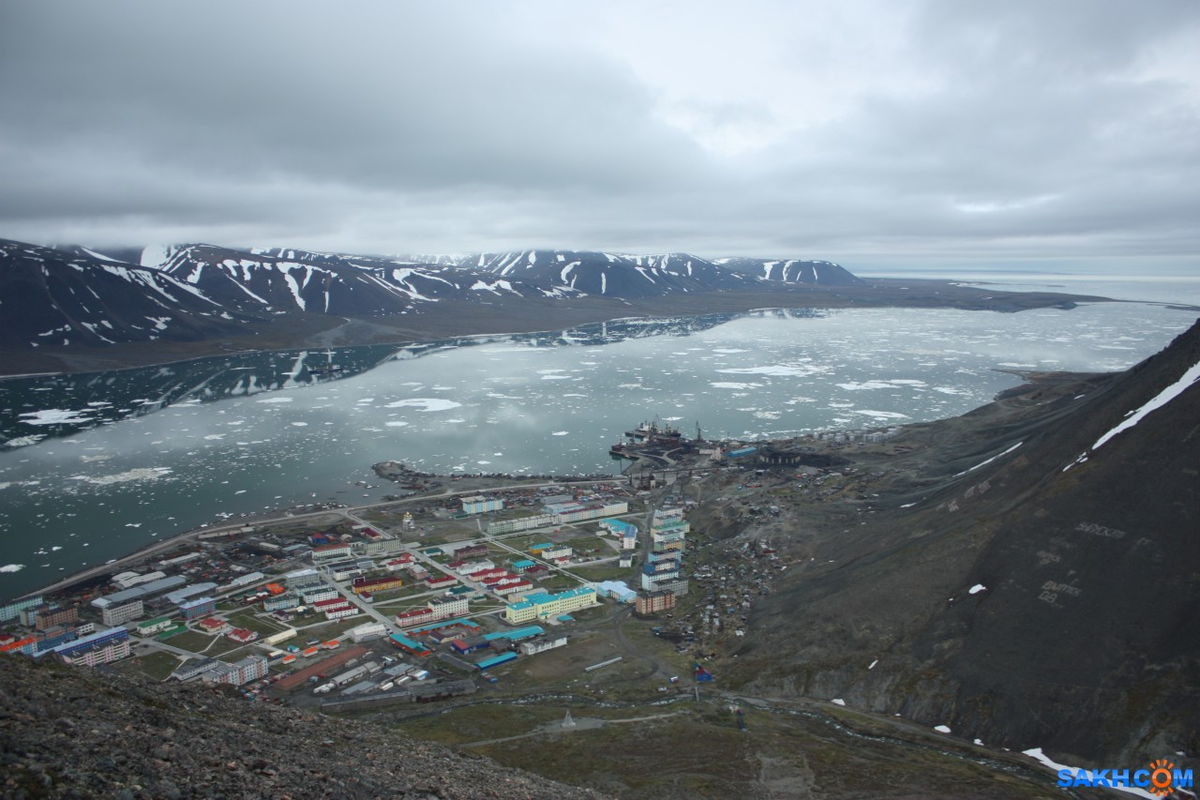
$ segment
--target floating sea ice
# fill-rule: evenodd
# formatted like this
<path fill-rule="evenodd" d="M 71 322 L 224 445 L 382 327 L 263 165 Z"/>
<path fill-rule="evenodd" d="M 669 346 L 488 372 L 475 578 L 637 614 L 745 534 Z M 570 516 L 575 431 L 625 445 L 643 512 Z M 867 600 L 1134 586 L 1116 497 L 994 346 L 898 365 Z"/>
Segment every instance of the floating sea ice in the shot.
<path fill-rule="evenodd" d="M 17 437 L 7 440 L 3 445 L 14 448 L 27 446 L 35 444 L 46 437 L 43 435 L 26 435 L 28 436 Z"/>
<path fill-rule="evenodd" d="M 101 485 L 108 485 L 138 480 L 152 480 L 164 477 L 173 471 L 168 468 L 140 468 L 121 473 L 96 477 L 83 478 L 90 483 Z"/>
<path fill-rule="evenodd" d="M 39 411 L 19 414 L 23 423 L 31 425 L 50 425 L 93 421 L 91 416 L 83 416 L 85 412 L 77 410 L 55 409 L 47 409 Z"/>
<path fill-rule="evenodd" d="M 296 421 L 291 423 L 292 426 L 299 427 L 304 427 L 308 426 L 308 422 Z"/>
<path fill-rule="evenodd" d="M 902 413 L 873 410 L 855 410 L 854 413 L 861 415 L 870 417 L 874 419 L 903 419 L 908 418 L 908 415 Z"/>
<path fill-rule="evenodd" d="M 969 589 L 969 594 L 973 595 L 986 590 L 986 587 L 982 584 L 977 584 Z"/>
<path fill-rule="evenodd" d="M 384 424 L 388 427 L 405 427 L 409 425 L 409 423 L 402 421 L 389 421 Z"/>
<path fill-rule="evenodd" d="M 26 566 L 23 564 L 8 564 L 0 567 L 0 573 L 11 573 L 16 572 L 24 568 Z"/>
<path fill-rule="evenodd" d="M 552 436 L 564 436 L 569 434 L 569 431 L 556 431 L 551 433 Z"/>
<path fill-rule="evenodd" d="M 258 400 L 255 402 L 262 404 L 271 404 L 290 403 L 294 401 L 294 397 L 272 397 Z"/>
<path fill-rule="evenodd" d="M 463 404 L 454 401 L 442 398 L 409 398 L 403 400 L 395 401 L 382 407 L 389 408 L 411 407 L 418 408 L 426 412 L 447 410 L 459 407 Z"/>
<path fill-rule="evenodd" d="M 800 366 L 768 365 L 742 368 L 730 368 L 714 370 L 718 372 L 728 374 L 746 374 L 761 375 L 769 377 L 805 377 L 826 371 L 826 368 L 809 365 Z"/>

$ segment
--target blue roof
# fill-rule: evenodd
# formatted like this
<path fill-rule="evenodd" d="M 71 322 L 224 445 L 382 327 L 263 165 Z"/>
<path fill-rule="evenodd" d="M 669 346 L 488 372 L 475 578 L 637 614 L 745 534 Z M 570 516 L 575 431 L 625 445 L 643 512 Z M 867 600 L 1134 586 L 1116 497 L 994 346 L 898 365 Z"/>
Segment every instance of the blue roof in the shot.
<path fill-rule="evenodd" d="M 514 652 L 509 652 L 480 661 L 475 665 L 481 670 L 485 670 L 494 666 L 516 659 L 519 655 Z"/>
<path fill-rule="evenodd" d="M 485 634 L 483 638 L 489 641 L 504 639 L 508 639 L 515 640 L 527 638 L 545 633 L 545 630 L 539 626 L 529 626 L 509 631 L 503 631 Z"/>
<path fill-rule="evenodd" d="M 448 627 L 459 625 L 470 628 L 478 629 L 479 625 L 471 620 L 466 618 L 459 618 L 435 622 L 411 629 L 412 633 L 416 634 Z"/>

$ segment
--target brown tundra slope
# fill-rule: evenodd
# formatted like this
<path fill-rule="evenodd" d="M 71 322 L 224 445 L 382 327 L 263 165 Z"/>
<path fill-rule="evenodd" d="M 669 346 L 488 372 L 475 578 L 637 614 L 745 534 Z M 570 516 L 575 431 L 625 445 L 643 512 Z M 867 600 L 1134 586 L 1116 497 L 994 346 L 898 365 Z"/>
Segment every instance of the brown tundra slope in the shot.
<path fill-rule="evenodd" d="M 919 464 L 889 461 L 877 492 L 823 525 L 792 526 L 793 566 L 775 593 L 755 608 L 734 671 L 750 692 L 844 699 L 848 705 L 951 728 L 955 735 L 1017 750 L 1039 747 L 1067 762 L 1100 767 L 1200 751 L 1200 460 L 1200 329 L 1197 324 L 1160 353 L 1124 373 L 1100 376 L 1062 376 L 1013 393 L 964 417 L 910 428 L 899 441 L 921 451 Z"/>

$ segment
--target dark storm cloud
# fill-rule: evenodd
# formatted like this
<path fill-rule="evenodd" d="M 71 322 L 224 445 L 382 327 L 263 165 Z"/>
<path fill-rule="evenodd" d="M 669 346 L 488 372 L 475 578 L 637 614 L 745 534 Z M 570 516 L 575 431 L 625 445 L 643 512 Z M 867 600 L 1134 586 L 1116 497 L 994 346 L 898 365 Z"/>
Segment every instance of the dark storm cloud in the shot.
<path fill-rule="evenodd" d="M 1200 81 L 1194 73 L 1198 10 L 1194 3 L 933 3 L 900 7 L 863 2 L 836 13 L 821 5 L 759 3 L 737 14 L 703 3 L 616 4 L 602 9 L 545 3 L 417 4 L 3 2 L 0 33 L 0 235 L 44 241 L 71 239 L 93 243 L 195 240 L 395 252 L 549 246 L 884 259 L 1109 252 L 1196 255 Z"/>

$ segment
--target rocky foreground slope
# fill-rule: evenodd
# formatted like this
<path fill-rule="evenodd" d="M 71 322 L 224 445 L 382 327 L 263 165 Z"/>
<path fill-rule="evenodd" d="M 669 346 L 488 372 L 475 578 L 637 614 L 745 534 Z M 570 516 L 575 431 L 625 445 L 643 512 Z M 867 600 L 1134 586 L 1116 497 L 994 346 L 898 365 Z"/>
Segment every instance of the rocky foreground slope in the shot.
<path fill-rule="evenodd" d="M 62 666 L 20 657 L 0 657 L 0 795 L 5 797 L 226 798 L 396 797 L 407 798 L 595 798 L 601 795 L 500 766 L 487 758 L 466 755 L 442 745 L 419 741 L 379 726 L 344 721 L 262 703 L 249 703 L 236 693 L 195 685 L 160 684 L 116 674 Z"/>

